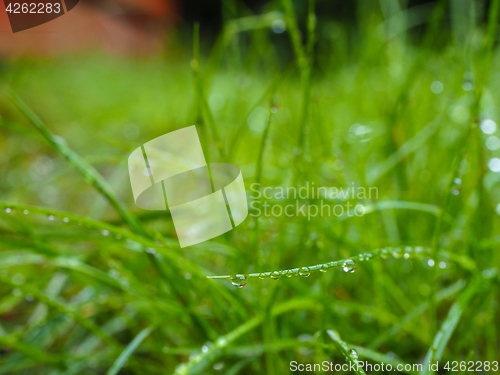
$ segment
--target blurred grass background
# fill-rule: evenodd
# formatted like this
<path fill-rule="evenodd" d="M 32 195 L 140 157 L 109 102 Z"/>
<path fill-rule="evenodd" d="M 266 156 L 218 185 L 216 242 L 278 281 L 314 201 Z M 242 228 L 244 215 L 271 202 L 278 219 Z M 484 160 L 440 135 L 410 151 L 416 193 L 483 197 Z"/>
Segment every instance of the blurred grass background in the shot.
<path fill-rule="evenodd" d="M 347 5 L 283 0 L 249 6 L 235 1 L 216 3 L 221 23 L 200 19 L 200 42 L 189 15 L 164 37 L 168 48 L 152 55 L 127 57 L 96 51 L 38 57 L 7 58 L 1 61 L 0 128 L 1 199 L 0 228 L 0 373 L 49 374 L 212 374 L 287 373 L 292 359 L 303 363 L 344 362 L 346 353 L 336 350 L 340 339 L 357 351 L 361 361 L 416 364 L 430 359 L 498 361 L 498 291 L 500 188 L 500 144 L 496 125 L 499 115 L 498 1 L 453 0 L 422 3 L 403 1 L 357 1 Z M 211 162 L 222 161 L 213 133 L 219 133 L 226 160 L 241 167 L 251 203 L 250 185 L 258 180 L 264 186 L 358 186 L 378 188 L 378 200 L 350 200 L 370 208 L 363 217 L 304 217 L 249 218 L 226 236 L 180 250 L 169 213 L 142 211 L 135 206 L 129 185 L 126 161 L 130 152 L 148 140 L 194 123 L 209 145 Z M 235 288 L 228 280 L 207 280 L 206 275 L 264 272 L 302 267 L 348 258 L 388 246 L 397 249 L 357 264 L 355 273 L 344 273 L 340 267 L 306 277 L 251 279 L 244 288 Z M 407 246 L 430 249 L 418 255 L 402 256 Z M 103 185 L 92 175 L 94 168 L 103 176 Z M 286 201 L 272 198 L 271 203 L 286 205 Z M 115 192 L 105 197 L 106 184 Z"/>

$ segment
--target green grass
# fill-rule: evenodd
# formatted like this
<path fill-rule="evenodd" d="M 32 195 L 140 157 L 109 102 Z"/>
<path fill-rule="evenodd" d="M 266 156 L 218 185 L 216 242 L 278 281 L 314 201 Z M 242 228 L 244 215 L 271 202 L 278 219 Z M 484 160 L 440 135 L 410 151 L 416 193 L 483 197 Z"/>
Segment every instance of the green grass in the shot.
<path fill-rule="evenodd" d="M 268 3 L 258 15 L 240 5 L 214 42 L 205 36 L 203 24 L 194 27 L 194 37 L 173 32 L 167 53 L 152 58 L 120 58 L 97 53 L 41 59 L 27 58 L 2 62 L 0 104 L 0 163 L 4 175 L 0 183 L 0 374 L 281 374 L 289 372 L 291 360 L 303 363 L 366 361 L 372 363 L 409 364 L 424 363 L 422 374 L 428 374 L 427 361 L 498 361 L 499 233 L 500 175 L 487 165 L 500 155 L 492 135 L 480 130 L 484 119 L 500 121 L 500 56 L 497 49 L 499 2 L 442 1 L 422 7 L 400 9 L 400 2 L 357 2 L 355 23 L 337 21 L 320 12 L 323 2 L 303 4 L 286 0 Z M 377 187 L 378 197 L 349 199 L 350 204 L 364 204 L 365 215 L 270 217 L 249 217 L 234 230 L 205 243 L 180 249 L 169 212 L 141 211 L 133 202 L 126 163 L 129 153 L 152 138 L 195 123 L 206 155 L 211 162 L 231 162 L 241 167 L 249 201 L 285 206 L 296 201 L 278 196 L 257 198 L 252 183 L 261 183 L 260 188 L 294 186 Z M 279 35 L 270 30 L 285 21 L 288 29 Z M 320 204 L 318 197 L 308 199 L 308 204 Z"/>

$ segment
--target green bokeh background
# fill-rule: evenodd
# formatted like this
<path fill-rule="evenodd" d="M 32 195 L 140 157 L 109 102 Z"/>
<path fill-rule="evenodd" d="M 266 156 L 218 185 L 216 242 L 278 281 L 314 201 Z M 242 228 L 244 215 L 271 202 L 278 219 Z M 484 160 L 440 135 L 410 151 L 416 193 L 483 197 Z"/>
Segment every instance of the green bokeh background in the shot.
<path fill-rule="evenodd" d="M 307 49 L 308 30 L 306 13 L 296 17 L 300 29 L 294 29 L 292 15 L 282 3 L 268 3 L 260 13 L 227 20 L 219 36 L 204 36 L 201 23 L 201 61 L 193 60 L 190 25 L 171 32 L 168 51 L 154 57 L 126 58 L 96 52 L 46 58 L 23 58 L 1 62 L 0 127 L 1 204 L 0 253 L 0 373 L 33 374 L 155 374 L 173 373 L 280 374 L 289 372 L 289 362 L 318 363 L 326 360 L 338 363 L 353 360 L 325 330 L 335 330 L 348 347 L 356 349 L 362 361 L 424 363 L 434 341 L 442 350 L 439 361 L 498 361 L 499 245 L 500 169 L 498 132 L 490 126 L 499 120 L 500 57 L 496 46 L 498 1 L 441 1 L 423 6 L 387 8 L 383 2 L 358 2 L 355 22 L 358 27 L 318 14 L 314 48 Z M 250 217 L 230 233 L 201 244 L 180 250 L 172 221 L 167 212 L 147 212 L 134 206 L 126 164 L 129 153 L 150 139 L 195 123 L 212 162 L 228 161 L 241 167 L 250 202 L 255 199 L 249 186 L 259 180 L 263 187 L 317 186 L 378 188 L 377 199 L 351 199 L 350 204 L 363 204 L 370 212 L 361 217 Z M 46 127 L 102 175 L 147 234 L 135 233 L 108 201 L 74 166 L 74 160 L 62 158 L 8 98 L 12 89 L 45 123 Z M 340 267 L 306 277 L 250 278 L 244 288 L 236 288 L 227 280 L 209 280 L 205 276 L 256 273 L 299 268 L 344 259 L 389 246 L 388 255 L 356 263 L 356 273 L 344 273 Z M 288 36 L 301 32 L 304 62 Z M 223 160 L 216 146 L 215 127 L 227 157 Z M 276 20 L 285 20 L 287 30 L 276 33 Z M 284 206 L 288 201 L 272 198 L 266 202 Z M 415 246 L 429 249 L 415 256 Z M 311 198 L 301 204 L 321 204 Z M 403 255 L 407 246 L 412 249 L 407 259 Z M 204 88 L 200 97 L 197 82 Z"/>

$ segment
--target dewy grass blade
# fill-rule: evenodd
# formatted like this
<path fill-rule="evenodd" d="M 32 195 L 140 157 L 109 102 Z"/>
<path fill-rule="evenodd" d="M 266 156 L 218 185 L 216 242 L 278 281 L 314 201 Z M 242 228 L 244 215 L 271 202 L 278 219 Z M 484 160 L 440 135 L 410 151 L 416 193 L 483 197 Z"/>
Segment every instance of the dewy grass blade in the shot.
<path fill-rule="evenodd" d="M 342 341 L 339 335 L 336 331 L 330 330 L 325 331 L 333 341 L 336 347 L 342 354 L 345 358 L 347 362 L 353 362 L 355 366 L 355 373 L 358 375 L 366 375 L 361 366 L 358 366 L 358 356 L 357 352 L 353 349 L 348 347 L 346 343 Z"/>
<path fill-rule="evenodd" d="M 113 364 L 107 372 L 106 375 L 116 375 L 120 370 L 126 363 L 128 359 L 137 348 L 142 342 L 158 325 L 153 325 L 146 328 L 141 331 L 127 346 Z"/>
<path fill-rule="evenodd" d="M 298 268 L 272 271 L 268 272 L 252 273 L 244 276 L 248 278 L 258 278 L 262 279 L 267 278 L 279 279 L 285 276 L 289 277 L 294 276 L 309 276 L 311 273 L 325 271 L 331 268 L 342 267 L 345 272 L 354 272 L 357 266 L 357 262 L 370 260 L 379 257 L 384 259 L 390 256 L 401 257 L 419 257 L 429 254 L 430 250 L 431 249 L 420 246 L 413 247 L 408 246 L 404 247 L 391 247 L 383 248 L 364 253 L 359 254 L 350 258 L 337 261 L 333 261 L 321 264 Z M 210 279 L 230 279 L 235 276 L 225 275 L 223 276 L 206 276 Z"/>
<path fill-rule="evenodd" d="M 448 213 L 451 197 L 451 188 L 460 171 L 460 167 L 468 149 L 469 140 L 480 114 L 480 106 L 491 65 L 493 52 L 493 44 L 500 16 L 500 0 L 493 0 L 490 5 L 488 15 L 487 33 L 484 36 L 482 46 L 477 56 L 476 77 L 476 82 L 470 106 L 470 117 L 466 132 L 463 136 L 451 166 L 451 176 L 445 191 L 444 203 L 441 207 L 437 220 L 433 237 L 431 254 L 431 258 L 435 258 L 437 254 L 439 246 L 439 241 L 441 237 L 443 228 L 444 215 Z M 431 293 L 429 294 L 431 326 L 431 331 L 434 335 L 437 329 L 437 314 L 435 306 L 436 302 L 437 286 L 437 269 L 433 268 L 431 288 Z"/>
<path fill-rule="evenodd" d="M 233 342 L 262 323 L 263 315 L 261 314 L 246 322 L 224 336 L 219 336 L 217 340 L 205 350 L 190 359 L 188 363 L 182 364 L 177 367 L 175 371 L 175 375 L 186 375 L 205 374 L 208 366 L 220 357 L 223 353 L 224 348 L 228 347 Z M 271 316 L 277 316 L 293 310 L 309 310 L 316 309 L 320 306 L 316 302 L 308 299 L 293 299 L 274 307 L 271 311 Z"/>
<path fill-rule="evenodd" d="M 466 308 L 471 307 L 471 301 L 481 290 L 484 286 L 489 284 L 498 274 L 498 269 L 490 269 L 484 271 L 473 280 L 462 293 L 450 309 L 447 316 L 443 322 L 433 341 L 432 345 L 429 349 L 423 363 L 423 369 L 420 375 L 427 375 L 433 373 L 428 366 L 441 359 L 445 349 L 452 335 Z"/>
<path fill-rule="evenodd" d="M 132 229 L 139 234 L 146 235 L 145 231 L 141 224 L 127 211 L 121 202 L 119 202 L 112 188 L 97 170 L 89 164 L 69 147 L 63 139 L 54 135 L 45 124 L 19 97 L 13 90 L 8 89 L 7 94 L 12 101 L 22 113 L 26 116 L 52 147 L 70 163 L 84 178 L 88 182 L 92 185 L 104 196 L 123 218 Z"/>

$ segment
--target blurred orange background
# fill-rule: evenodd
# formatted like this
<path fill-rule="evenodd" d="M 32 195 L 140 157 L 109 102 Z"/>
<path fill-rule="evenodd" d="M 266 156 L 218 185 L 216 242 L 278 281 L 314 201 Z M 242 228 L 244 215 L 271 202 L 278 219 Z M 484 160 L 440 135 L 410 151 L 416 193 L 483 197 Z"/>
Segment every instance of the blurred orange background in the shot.
<path fill-rule="evenodd" d="M 0 2 L 0 58 L 13 58 L 23 56 L 39 56 L 78 52 L 87 50 L 98 49 L 121 55 L 148 55 L 157 53 L 163 48 L 166 41 L 165 37 L 178 20 L 178 10 L 177 3 L 173 0 L 81 0 L 75 8 L 61 17 L 36 27 L 16 33 L 12 32 L 7 13 L 3 2 Z"/>

